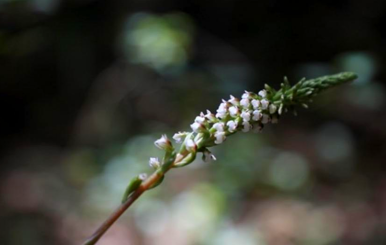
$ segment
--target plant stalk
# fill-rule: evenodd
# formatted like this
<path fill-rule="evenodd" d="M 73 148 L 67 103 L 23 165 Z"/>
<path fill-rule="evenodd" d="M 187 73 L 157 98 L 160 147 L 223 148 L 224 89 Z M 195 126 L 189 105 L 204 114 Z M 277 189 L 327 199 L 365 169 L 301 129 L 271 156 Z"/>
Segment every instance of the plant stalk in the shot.
<path fill-rule="evenodd" d="M 173 164 L 161 174 L 156 171 L 139 186 L 138 189 L 131 194 L 124 203 L 123 203 L 102 223 L 99 227 L 82 245 L 95 245 L 98 241 L 106 232 L 121 216 L 125 212 L 143 193 L 149 189 L 162 178 L 163 174 L 164 174 L 173 167 L 173 165 L 177 163 L 186 156 L 187 152 L 183 155 L 181 154 L 175 159 Z"/>

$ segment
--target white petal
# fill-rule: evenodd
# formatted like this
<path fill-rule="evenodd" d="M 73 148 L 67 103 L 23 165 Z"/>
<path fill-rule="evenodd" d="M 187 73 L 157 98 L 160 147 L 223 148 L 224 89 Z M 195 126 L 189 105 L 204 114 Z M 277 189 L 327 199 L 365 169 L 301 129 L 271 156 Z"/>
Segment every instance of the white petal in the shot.
<path fill-rule="evenodd" d="M 251 115 L 251 113 L 247 111 L 243 111 L 241 114 L 241 118 L 242 117 L 244 121 L 250 121 Z"/>
<path fill-rule="evenodd" d="M 225 137 L 225 132 L 221 131 L 219 131 L 215 133 L 215 138 L 217 139 L 213 142 L 216 144 L 220 144 L 223 143 L 224 139 L 225 141 L 226 135 Z"/>
<path fill-rule="evenodd" d="M 171 143 L 165 134 L 163 135 L 162 136 L 162 137 L 154 142 L 155 146 L 160 149 L 164 150 L 168 150 L 172 147 Z"/>
<path fill-rule="evenodd" d="M 138 178 L 142 180 L 148 179 L 147 178 L 147 174 L 146 173 L 142 173 L 138 175 Z"/>
<path fill-rule="evenodd" d="M 196 124 L 197 123 L 201 123 L 200 124 L 205 122 L 205 117 L 201 116 L 197 116 L 195 119 Z"/>
<path fill-rule="evenodd" d="M 196 146 L 195 142 L 191 139 L 188 139 L 186 142 L 186 149 L 190 152 L 191 152 L 195 151 L 197 146 Z"/>
<path fill-rule="evenodd" d="M 236 122 L 231 120 L 232 121 L 228 121 L 227 123 L 228 131 L 232 133 L 235 131 L 236 131 L 237 125 L 237 123 Z"/>
<path fill-rule="evenodd" d="M 151 157 L 149 161 L 150 168 L 151 167 L 156 169 L 160 167 L 160 163 L 158 158 L 152 157 Z"/>
<path fill-rule="evenodd" d="M 177 132 L 179 133 L 175 133 L 173 136 L 173 138 L 176 142 L 177 143 L 182 143 L 183 139 L 185 138 L 188 133 L 186 132 Z"/>
<path fill-rule="evenodd" d="M 269 105 L 269 101 L 265 99 L 261 100 L 261 106 L 263 110 L 267 109 Z"/>
<path fill-rule="evenodd" d="M 268 95 L 267 94 L 266 90 L 262 90 L 257 94 L 260 96 L 264 98 Z"/>
<path fill-rule="evenodd" d="M 239 111 L 238 107 L 234 106 L 232 106 L 229 108 L 229 112 L 232 117 L 236 117 L 238 115 L 238 111 Z"/>
<path fill-rule="evenodd" d="M 246 91 L 245 91 L 242 96 L 242 99 L 249 99 L 250 97 L 250 92 Z"/>
<path fill-rule="evenodd" d="M 230 99 L 227 101 L 233 105 L 237 106 L 239 104 L 239 100 L 233 96 L 231 95 L 230 94 Z"/>
<path fill-rule="evenodd" d="M 254 109 L 257 109 L 260 105 L 260 101 L 255 99 L 254 98 L 251 102 Z"/>
<path fill-rule="evenodd" d="M 207 114 L 205 116 L 207 119 L 211 121 L 215 119 L 215 115 L 210 112 L 212 111 L 207 110 Z"/>
<path fill-rule="evenodd" d="M 254 112 L 253 110 L 253 118 L 251 118 L 255 121 L 257 121 L 261 119 L 262 115 L 262 114 L 259 110 L 255 110 Z"/>
<path fill-rule="evenodd" d="M 248 98 L 245 98 L 240 101 L 240 105 L 244 107 L 244 108 L 248 108 L 250 104 L 250 102 Z"/>
<path fill-rule="evenodd" d="M 212 128 L 214 128 L 218 131 L 224 131 L 224 123 L 222 122 L 217 122 L 219 123 L 215 123 Z"/>
<path fill-rule="evenodd" d="M 192 129 L 195 133 L 199 133 L 202 127 L 203 126 L 199 123 L 196 122 L 190 125 Z"/>

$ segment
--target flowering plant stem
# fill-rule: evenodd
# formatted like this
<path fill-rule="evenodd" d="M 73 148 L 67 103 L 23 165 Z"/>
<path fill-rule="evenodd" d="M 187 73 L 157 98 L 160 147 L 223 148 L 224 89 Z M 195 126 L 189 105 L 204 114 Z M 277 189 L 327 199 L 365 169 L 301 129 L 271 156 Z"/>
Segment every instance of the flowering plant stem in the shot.
<path fill-rule="evenodd" d="M 129 184 L 123 196 L 122 204 L 110 216 L 82 245 L 94 245 L 114 223 L 144 192 L 157 186 L 161 183 L 166 172 L 173 168 L 182 167 L 191 163 L 195 160 L 197 153 L 201 153 L 204 161 L 216 160 L 215 156 L 210 152 L 208 148 L 215 146 L 224 142 L 228 137 L 240 131 L 245 132 L 252 130 L 259 133 L 268 122 L 277 123 L 279 118 L 284 111 L 293 110 L 295 106 L 300 105 L 306 108 L 309 106 L 306 104 L 312 102 L 312 98 L 324 90 L 337 85 L 354 80 L 357 76 L 353 73 L 349 72 L 345 72 L 334 75 L 321 77 L 309 80 L 303 79 L 291 87 L 286 77 L 279 90 L 276 90 L 266 84 L 264 89 L 257 94 L 251 92 L 245 91 L 240 100 L 231 95 L 229 100 L 222 102 L 217 110 L 217 114 L 213 114 L 208 110 L 206 114 L 201 112 L 195 119 L 194 123 L 190 125 L 194 132 L 178 132 L 172 137 L 176 142 L 182 144 L 177 151 L 166 135 L 155 141 L 154 145 L 165 152 L 163 159 L 154 158 L 150 158 L 149 165 L 155 169 L 154 173 L 148 177 L 144 173 L 133 178 Z"/>

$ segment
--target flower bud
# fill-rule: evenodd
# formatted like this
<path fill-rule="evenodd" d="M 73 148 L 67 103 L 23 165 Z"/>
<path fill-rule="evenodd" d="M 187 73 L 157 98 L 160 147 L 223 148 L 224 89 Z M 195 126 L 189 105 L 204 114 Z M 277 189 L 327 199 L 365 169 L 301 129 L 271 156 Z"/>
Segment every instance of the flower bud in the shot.
<path fill-rule="evenodd" d="M 146 179 L 147 179 L 147 174 L 146 173 L 142 173 L 138 175 L 138 178 L 143 181 Z"/>
<path fill-rule="evenodd" d="M 229 112 L 232 117 L 234 117 L 238 116 L 239 109 L 237 109 L 239 108 L 235 106 L 231 106 L 229 109 Z"/>
<path fill-rule="evenodd" d="M 251 92 L 245 90 L 242 96 L 242 99 L 250 99 L 251 95 Z"/>
<path fill-rule="evenodd" d="M 214 136 L 216 137 L 214 138 L 216 138 L 214 142 L 215 144 L 219 144 L 224 143 L 222 142 L 226 139 L 225 132 L 221 131 L 217 131 Z"/>
<path fill-rule="evenodd" d="M 226 125 L 227 125 L 228 129 L 228 131 L 232 133 L 236 131 L 237 127 L 237 122 L 232 120 L 230 121 L 228 121 Z"/>
<path fill-rule="evenodd" d="M 197 150 L 197 146 L 195 142 L 191 139 L 189 139 L 187 140 L 185 145 L 187 150 L 190 152 L 195 152 Z"/>
<path fill-rule="evenodd" d="M 224 123 L 223 122 L 220 122 L 216 123 L 211 127 L 217 130 L 216 131 L 220 132 L 218 131 L 224 131 Z"/>
<path fill-rule="evenodd" d="M 195 119 L 196 124 L 197 123 L 200 123 L 201 124 L 205 122 L 205 117 L 201 116 L 197 116 Z"/>
<path fill-rule="evenodd" d="M 263 98 L 264 98 L 268 95 L 267 94 L 266 90 L 263 90 L 259 91 L 258 95 Z"/>
<path fill-rule="evenodd" d="M 172 151 L 173 149 L 173 148 L 172 144 L 165 134 L 161 136 L 161 138 L 155 141 L 154 143 L 156 147 L 162 150 L 168 151 Z"/>
<path fill-rule="evenodd" d="M 230 96 L 230 100 L 229 98 L 228 102 L 235 106 L 238 106 L 239 104 L 239 100 L 233 96 L 231 94 Z"/>
<path fill-rule="evenodd" d="M 216 119 L 215 115 L 212 113 L 210 112 L 212 111 L 207 110 L 207 114 L 205 116 L 209 121 L 214 122 Z"/>
<path fill-rule="evenodd" d="M 179 133 L 175 133 L 173 136 L 173 138 L 176 142 L 177 143 L 182 143 L 186 136 L 187 136 L 188 132 L 177 132 Z"/>
<path fill-rule="evenodd" d="M 261 100 L 261 107 L 263 110 L 267 109 L 269 105 L 269 101 L 265 99 Z"/>
<path fill-rule="evenodd" d="M 250 104 L 250 102 L 248 98 L 245 98 L 240 101 L 240 105 L 244 107 L 244 108 L 248 108 Z"/>
<path fill-rule="evenodd" d="M 261 119 L 262 115 L 261 111 L 259 110 L 255 110 L 254 112 L 253 110 L 253 115 L 252 119 L 255 121 L 259 121 Z"/>
<path fill-rule="evenodd" d="M 260 101 L 255 99 L 254 98 L 251 102 L 254 109 L 257 109 L 260 105 Z"/>
<path fill-rule="evenodd" d="M 152 157 L 151 157 L 149 161 L 150 168 L 151 167 L 155 169 L 158 169 L 161 165 L 158 158 Z"/>
<path fill-rule="evenodd" d="M 248 111 L 244 111 L 241 113 L 241 117 L 242 117 L 244 121 L 250 121 L 251 117 L 251 113 Z"/>
<path fill-rule="evenodd" d="M 203 124 L 195 122 L 196 123 L 194 123 L 190 125 L 192 129 L 195 133 L 197 133 L 205 131 L 205 128 Z"/>

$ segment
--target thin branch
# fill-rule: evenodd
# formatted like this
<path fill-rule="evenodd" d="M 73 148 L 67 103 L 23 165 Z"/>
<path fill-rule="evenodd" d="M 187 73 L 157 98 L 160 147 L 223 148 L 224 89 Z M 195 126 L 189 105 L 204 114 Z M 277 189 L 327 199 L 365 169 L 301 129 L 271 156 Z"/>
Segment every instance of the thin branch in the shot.
<path fill-rule="evenodd" d="M 149 190 L 151 187 L 161 179 L 163 175 L 161 175 L 155 172 L 144 181 L 139 188 L 130 195 L 127 200 L 123 203 L 104 221 L 99 227 L 82 245 L 95 245 L 98 241 L 105 233 L 122 215 L 145 191 Z M 178 163 L 185 155 L 180 155 L 175 159 L 174 163 Z M 165 171 L 166 173 L 170 168 Z"/>

